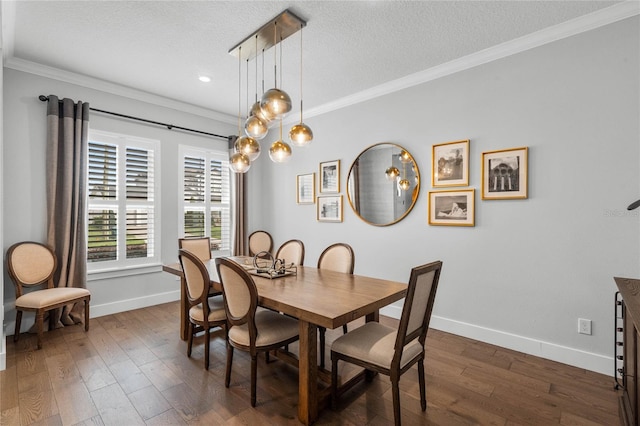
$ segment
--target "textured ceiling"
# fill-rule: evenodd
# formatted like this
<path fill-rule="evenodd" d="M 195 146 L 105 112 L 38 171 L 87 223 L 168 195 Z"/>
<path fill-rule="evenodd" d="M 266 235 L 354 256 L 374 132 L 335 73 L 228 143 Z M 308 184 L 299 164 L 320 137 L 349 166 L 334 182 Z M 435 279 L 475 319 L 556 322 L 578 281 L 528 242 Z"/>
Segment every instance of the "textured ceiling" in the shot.
<path fill-rule="evenodd" d="M 304 110 L 312 109 L 409 75 L 547 28 L 613 5 L 611 1 L 223 1 L 18 1 L 9 8 L 3 3 L 3 52 L 10 57 L 100 79 L 230 115 L 238 115 L 238 61 L 227 51 L 286 8 L 308 21 L 303 31 L 304 91 Z M 291 95 L 295 105 L 299 103 L 300 39 L 298 33 L 282 43 L 282 87 Z M 265 90 L 273 86 L 274 53 L 272 49 L 265 54 Z M 249 62 L 249 101 L 254 100 L 256 83 L 255 62 Z M 246 64 L 242 64 L 242 102 L 246 105 Z M 212 81 L 206 85 L 198 80 L 199 73 L 211 76 Z M 258 80 L 262 79 L 262 60 L 258 60 Z"/>

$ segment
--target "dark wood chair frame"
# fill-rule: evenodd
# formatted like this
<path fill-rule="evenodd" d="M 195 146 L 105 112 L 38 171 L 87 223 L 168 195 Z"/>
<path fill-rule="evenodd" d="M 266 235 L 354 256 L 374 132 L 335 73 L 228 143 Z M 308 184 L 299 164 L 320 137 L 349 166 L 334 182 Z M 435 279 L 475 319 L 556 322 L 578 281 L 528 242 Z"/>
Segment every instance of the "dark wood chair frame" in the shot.
<path fill-rule="evenodd" d="M 278 249 L 276 253 L 275 258 L 278 259 L 280 258 L 280 254 L 285 247 L 291 244 L 299 244 L 301 248 L 301 252 L 300 261 L 297 266 L 303 266 L 304 262 L 305 252 L 305 248 L 304 244 L 301 240 L 297 239 L 292 239 L 283 243 Z M 285 259 L 285 260 L 288 264 L 291 260 Z"/>
<path fill-rule="evenodd" d="M 183 271 L 186 271 L 184 263 L 184 258 L 196 265 L 202 276 L 204 284 L 201 294 L 192 294 L 189 290 L 189 285 L 186 273 L 184 274 L 185 278 L 187 302 L 188 306 L 187 311 L 198 304 L 202 304 L 203 310 L 203 321 L 194 320 L 189 314 L 189 325 L 187 339 L 188 343 L 187 354 L 190 358 L 192 353 L 193 335 L 204 330 L 205 334 L 205 369 L 208 370 L 210 362 L 209 356 L 210 352 L 210 333 L 211 329 L 219 327 L 225 330 L 226 337 L 226 319 L 219 321 L 209 322 L 208 319 L 210 312 L 210 308 L 208 302 L 210 295 L 210 278 L 208 270 L 202 261 L 194 254 L 182 248 L 179 252 L 179 260 Z"/>
<path fill-rule="evenodd" d="M 411 274 L 394 348 L 394 354 L 390 368 L 383 368 L 377 365 L 341 354 L 337 352 L 331 351 L 332 367 L 331 394 L 331 403 L 334 410 L 337 406 L 337 398 L 350 387 L 345 385 L 339 390 L 337 384 L 338 378 L 337 361 L 342 360 L 365 368 L 369 372 L 383 374 L 389 376 L 392 384 L 393 405 L 395 426 L 401 425 L 399 385 L 400 376 L 410 369 L 414 364 L 418 363 L 418 369 L 421 405 L 422 412 L 426 410 L 426 392 L 424 366 L 425 351 L 424 347 L 442 266 L 442 261 L 438 261 L 413 268 Z M 408 325 L 417 284 L 418 276 L 434 271 L 434 277 L 421 326 L 407 335 Z M 422 347 L 422 351 L 401 368 L 401 360 L 404 346 L 414 340 L 416 337 Z M 367 377 L 371 379 L 374 375 L 368 373 Z"/>
<path fill-rule="evenodd" d="M 268 251 L 270 254 L 273 248 L 273 239 L 271 235 L 266 231 L 262 230 L 257 230 L 253 232 L 248 236 L 248 246 L 249 254 L 250 256 L 254 256 L 259 253 L 254 253 L 251 249 L 251 244 L 250 244 L 252 237 L 256 234 L 264 234 L 268 237 L 270 242 L 269 247 L 267 251 Z"/>
<path fill-rule="evenodd" d="M 46 288 L 50 289 L 55 288 L 53 281 L 53 277 L 57 268 L 57 256 L 51 247 L 37 242 L 29 241 L 13 244 L 7 251 L 7 260 L 8 272 L 14 284 L 16 295 L 16 299 L 23 295 L 23 287 L 34 287 L 46 284 Z M 15 249 L 24 244 L 35 244 L 45 248 L 50 252 L 53 258 L 53 266 L 50 274 L 41 281 L 30 285 L 19 280 L 15 272 L 15 268 L 13 264 L 12 255 Z M 44 316 L 46 312 L 52 311 L 49 315 L 49 329 L 54 330 L 57 317 L 57 309 L 73 303 L 84 302 L 84 318 L 85 332 L 89 330 L 90 304 L 90 294 L 82 297 L 73 298 L 59 302 L 59 303 L 41 308 L 34 308 L 16 307 L 16 321 L 13 342 L 19 341 L 20 330 L 23 311 L 28 311 L 35 312 L 35 320 L 37 332 L 37 348 L 42 349 L 42 340 L 44 329 Z"/>

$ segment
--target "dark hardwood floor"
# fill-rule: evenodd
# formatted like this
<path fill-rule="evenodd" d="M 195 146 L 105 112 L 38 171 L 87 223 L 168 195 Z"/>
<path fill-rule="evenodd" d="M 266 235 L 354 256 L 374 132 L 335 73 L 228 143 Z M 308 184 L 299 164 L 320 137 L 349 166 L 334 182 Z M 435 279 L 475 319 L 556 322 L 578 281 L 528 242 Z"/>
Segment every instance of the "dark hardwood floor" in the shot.
<path fill-rule="evenodd" d="M 8 338 L 7 370 L 0 372 L 0 425 L 166 425 L 173 424 L 234 425 L 297 424 L 297 369 L 279 361 L 268 363 L 260 356 L 258 367 L 257 407 L 250 407 L 249 385 L 250 357 L 236 350 L 230 389 L 224 388 L 224 366 L 226 354 L 222 332 L 212 339 L 210 370 L 205 372 L 203 362 L 203 338 L 196 338 L 191 359 L 186 357 L 186 343 L 179 339 L 178 302 L 91 319 L 90 332 L 85 333 L 82 326 L 73 326 L 46 333 L 42 351 L 36 351 L 35 336 L 24 334 L 16 345 Z M 618 393 L 613 389 L 613 378 L 430 329 L 427 339 L 426 381 L 428 407 L 424 414 L 420 409 L 417 369 L 405 373 L 400 380 L 403 425 L 619 425 L 617 402 Z M 370 383 L 361 383 L 342 397 L 337 411 L 326 408 L 320 414 L 317 425 L 389 425 L 393 420 L 389 377 L 378 376 Z M 341 333 L 340 329 L 326 332 L 328 343 Z M 396 321 L 383 317 L 381 321 L 392 324 Z"/>

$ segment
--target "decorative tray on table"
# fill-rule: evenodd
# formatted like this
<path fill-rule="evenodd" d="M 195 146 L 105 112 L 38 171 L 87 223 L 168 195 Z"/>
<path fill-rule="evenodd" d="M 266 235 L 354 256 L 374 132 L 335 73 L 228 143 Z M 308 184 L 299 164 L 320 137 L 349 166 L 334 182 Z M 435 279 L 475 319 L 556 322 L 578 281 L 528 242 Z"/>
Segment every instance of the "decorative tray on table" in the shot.
<path fill-rule="evenodd" d="M 248 273 L 255 276 L 265 277 L 271 279 L 284 277 L 297 274 L 297 267 L 294 263 L 288 264 L 285 263 L 284 259 L 274 259 L 272 255 L 265 251 L 266 252 L 261 252 L 255 255 L 253 259 L 253 268 L 247 270 Z"/>

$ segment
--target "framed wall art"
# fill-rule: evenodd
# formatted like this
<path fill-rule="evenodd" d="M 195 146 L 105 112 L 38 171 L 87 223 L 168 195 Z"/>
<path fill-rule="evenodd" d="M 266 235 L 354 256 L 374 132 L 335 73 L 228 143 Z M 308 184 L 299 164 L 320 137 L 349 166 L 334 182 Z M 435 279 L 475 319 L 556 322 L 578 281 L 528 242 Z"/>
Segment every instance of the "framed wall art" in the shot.
<path fill-rule="evenodd" d="M 457 190 L 433 191 L 429 192 L 428 222 L 431 225 L 458 226 L 475 226 L 475 189 Z"/>
<path fill-rule="evenodd" d="M 458 186 L 469 186 L 469 139 L 440 144 L 432 145 L 432 187 Z"/>
<path fill-rule="evenodd" d="M 482 153 L 482 199 L 526 199 L 528 195 L 528 147 L 521 147 L 509 149 L 492 151 Z"/>
<path fill-rule="evenodd" d="M 317 221 L 322 222 L 342 222 L 343 218 L 343 208 L 342 195 L 337 195 L 333 196 L 317 196 Z"/>
<path fill-rule="evenodd" d="M 297 204 L 315 204 L 315 173 L 308 173 L 310 174 L 297 175 L 296 186 L 296 200 Z"/>
<path fill-rule="evenodd" d="M 319 192 L 322 193 L 336 193 L 340 192 L 340 160 L 333 160 L 335 161 L 322 162 L 320 163 L 319 172 L 320 187 Z"/>

